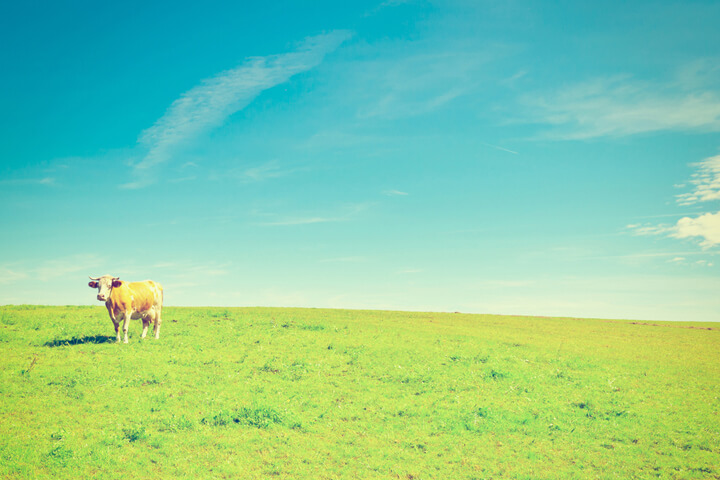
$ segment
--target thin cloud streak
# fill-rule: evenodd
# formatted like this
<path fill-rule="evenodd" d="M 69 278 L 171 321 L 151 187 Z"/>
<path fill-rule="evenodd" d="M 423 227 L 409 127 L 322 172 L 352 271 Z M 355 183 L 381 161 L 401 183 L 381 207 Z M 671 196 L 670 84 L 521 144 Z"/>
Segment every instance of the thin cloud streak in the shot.
<path fill-rule="evenodd" d="M 373 119 L 388 120 L 418 116 L 433 112 L 448 106 L 460 98 L 467 97 L 478 91 L 482 83 L 480 79 L 483 68 L 497 56 L 499 52 L 489 52 L 476 50 L 438 51 L 429 46 L 420 53 L 364 62 L 348 66 L 345 73 L 353 76 L 349 81 L 350 89 L 354 92 L 351 98 L 361 98 L 362 102 L 356 113 L 357 118 L 363 120 Z M 343 90 L 341 102 L 348 97 L 347 92 Z"/>
<path fill-rule="evenodd" d="M 483 142 L 480 142 L 481 144 L 498 150 L 507 152 L 513 154 L 518 155 L 519 153 L 515 151 L 499 146 Z"/>
<path fill-rule="evenodd" d="M 21 186 L 38 185 L 51 186 L 55 185 L 55 178 L 51 177 L 46 177 L 42 178 L 24 178 L 12 179 L 0 180 L 0 185 L 11 186 Z"/>
<path fill-rule="evenodd" d="M 692 131 L 715 132 L 720 131 L 720 92 L 708 84 L 692 82 L 686 70 L 674 81 L 662 84 L 637 80 L 627 75 L 611 76 L 569 86 L 552 93 L 526 95 L 519 100 L 526 107 L 526 117 L 521 121 L 558 126 L 541 134 L 541 138 L 560 140 L 571 140 L 588 139 L 607 136 L 622 136 L 663 131 Z"/>
<path fill-rule="evenodd" d="M 346 219 L 342 218 L 320 217 L 307 217 L 305 218 L 294 218 L 273 222 L 267 222 L 259 224 L 265 226 L 287 226 L 304 225 L 320 223 L 324 223 L 345 221 Z"/>
<path fill-rule="evenodd" d="M 180 96 L 154 125 L 141 133 L 138 140 L 138 146 L 146 151 L 142 159 L 131 167 L 136 180 L 121 186 L 129 189 L 145 187 L 155 182 L 154 168 L 171 160 L 178 149 L 207 132 L 222 125 L 229 116 L 246 107 L 263 91 L 287 81 L 293 76 L 311 69 L 320 64 L 326 54 L 330 53 L 351 36 L 349 31 L 339 30 L 322 35 L 306 38 L 295 52 L 261 57 L 252 57 L 238 67 L 228 70 L 208 79 Z"/>
<path fill-rule="evenodd" d="M 344 212 L 334 216 L 286 216 L 278 220 L 258 223 L 258 225 L 271 227 L 278 226 L 289 226 L 304 225 L 324 223 L 342 222 L 351 220 L 357 215 L 371 207 L 374 203 L 360 203 L 362 204 L 349 205 L 344 207 Z"/>

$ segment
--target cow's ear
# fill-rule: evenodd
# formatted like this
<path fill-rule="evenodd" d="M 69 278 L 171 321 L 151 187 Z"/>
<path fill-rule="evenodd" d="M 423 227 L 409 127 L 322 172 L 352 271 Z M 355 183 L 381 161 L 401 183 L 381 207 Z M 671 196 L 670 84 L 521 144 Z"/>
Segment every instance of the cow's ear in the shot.
<path fill-rule="evenodd" d="M 115 288 L 120 287 L 122 285 L 122 281 L 118 280 L 113 280 L 113 281 L 112 285 L 114 289 Z"/>
<path fill-rule="evenodd" d="M 88 283 L 89 287 L 93 288 L 97 288 L 98 284 L 97 282 L 92 281 Z"/>

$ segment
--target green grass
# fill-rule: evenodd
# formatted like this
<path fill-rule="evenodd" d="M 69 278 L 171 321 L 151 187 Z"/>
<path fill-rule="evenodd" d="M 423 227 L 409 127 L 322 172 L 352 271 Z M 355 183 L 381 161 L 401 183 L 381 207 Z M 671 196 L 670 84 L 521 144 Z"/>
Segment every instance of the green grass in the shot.
<path fill-rule="evenodd" d="M 453 479 L 720 478 L 720 325 L 446 314 L 306 309 L 241 308 L 165 308 L 160 341 L 140 339 L 141 323 L 132 322 L 129 345 L 114 344 L 114 330 L 103 307 L 60 307 L 0 306 L 0 478 L 164 478 Z"/>

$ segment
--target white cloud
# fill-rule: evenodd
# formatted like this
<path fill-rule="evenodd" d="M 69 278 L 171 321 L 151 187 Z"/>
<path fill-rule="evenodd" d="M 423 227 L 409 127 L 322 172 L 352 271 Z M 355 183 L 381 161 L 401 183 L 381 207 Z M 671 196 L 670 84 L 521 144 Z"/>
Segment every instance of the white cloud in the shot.
<path fill-rule="evenodd" d="M 146 151 L 142 159 L 133 165 L 134 181 L 123 186 L 127 188 L 140 188 L 153 183 L 152 169 L 170 160 L 180 147 L 222 124 L 232 114 L 244 108 L 263 91 L 287 81 L 293 76 L 317 66 L 327 54 L 335 49 L 351 35 L 346 31 L 334 31 L 327 34 L 306 38 L 296 51 L 283 54 L 251 58 L 241 65 L 204 80 L 201 84 L 182 94 L 155 124 L 141 133 L 137 144 Z"/>
<path fill-rule="evenodd" d="M 720 210 L 716 213 L 705 213 L 697 217 L 683 217 L 674 225 L 663 224 L 659 225 L 645 224 L 637 224 L 629 225 L 625 228 L 632 231 L 636 235 L 665 235 L 669 237 L 682 239 L 699 237 L 700 245 L 704 248 L 710 248 L 720 244 Z"/>
<path fill-rule="evenodd" d="M 662 225 L 642 224 L 637 224 L 627 225 L 626 228 L 632 231 L 634 235 L 642 236 L 657 235 L 665 235 L 669 237 L 680 239 L 685 239 L 699 237 L 700 241 L 700 245 L 704 248 L 709 248 L 720 244 L 720 210 L 716 213 L 705 213 L 697 217 L 684 217 L 677 221 L 675 225 L 661 224 Z"/>
<path fill-rule="evenodd" d="M 694 165 L 698 168 L 698 172 L 692 175 L 690 182 L 695 187 L 693 191 L 688 193 L 682 194 L 677 196 L 677 200 L 680 205 L 690 205 L 701 202 L 720 200 L 720 154 L 706 159 Z"/>
<path fill-rule="evenodd" d="M 556 125 L 555 129 L 544 133 L 543 137 L 558 139 L 582 139 L 606 136 L 621 136 L 670 130 L 689 131 L 720 131 L 720 95 L 717 85 L 700 79 L 714 72 L 710 66 L 703 68 L 696 66 L 695 70 L 687 68 L 679 72 L 673 80 L 663 84 L 639 80 L 627 75 L 608 77 L 568 86 L 551 93 L 527 95 L 520 99 L 527 109 L 525 121 Z"/>
<path fill-rule="evenodd" d="M 389 196 L 405 196 L 410 195 L 406 192 L 405 192 L 397 190 L 387 190 L 383 192 L 384 195 Z"/>
<path fill-rule="evenodd" d="M 649 223 L 626 225 L 627 229 L 632 230 L 635 235 L 666 235 L 670 237 L 679 239 L 698 238 L 702 247 L 707 249 L 720 244 L 720 210 L 716 213 L 708 212 L 701 213 L 696 216 L 684 216 L 677 221 L 675 225 L 662 224 L 654 225 Z M 693 205 L 698 203 L 716 201 L 720 200 L 720 154 L 694 164 L 698 171 L 694 173 L 689 183 L 694 186 L 693 191 L 676 196 L 677 203 L 683 206 Z"/>
<path fill-rule="evenodd" d="M 671 237 L 683 239 L 683 238 L 698 237 L 702 238 L 701 246 L 708 248 L 720 244 L 720 210 L 716 213 L 706 213 L 696 218 L 686 217 L 680 219 L 672 229 Z"/>

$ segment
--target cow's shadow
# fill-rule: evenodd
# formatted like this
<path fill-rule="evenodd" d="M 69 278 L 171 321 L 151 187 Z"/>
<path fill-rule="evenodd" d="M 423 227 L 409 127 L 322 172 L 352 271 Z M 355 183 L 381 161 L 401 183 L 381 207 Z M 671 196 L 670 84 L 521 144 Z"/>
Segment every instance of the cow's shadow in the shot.
<path fill-rule="evenodd" d="M 116 341 L 116 336 L 98 335 L 93 336 L 74 337 L 67 339 L 57 339 L 45 343 L 44 346 L 49 347 L 69 346 L 87 344 L 98 344 L 114 342 Z"/>

